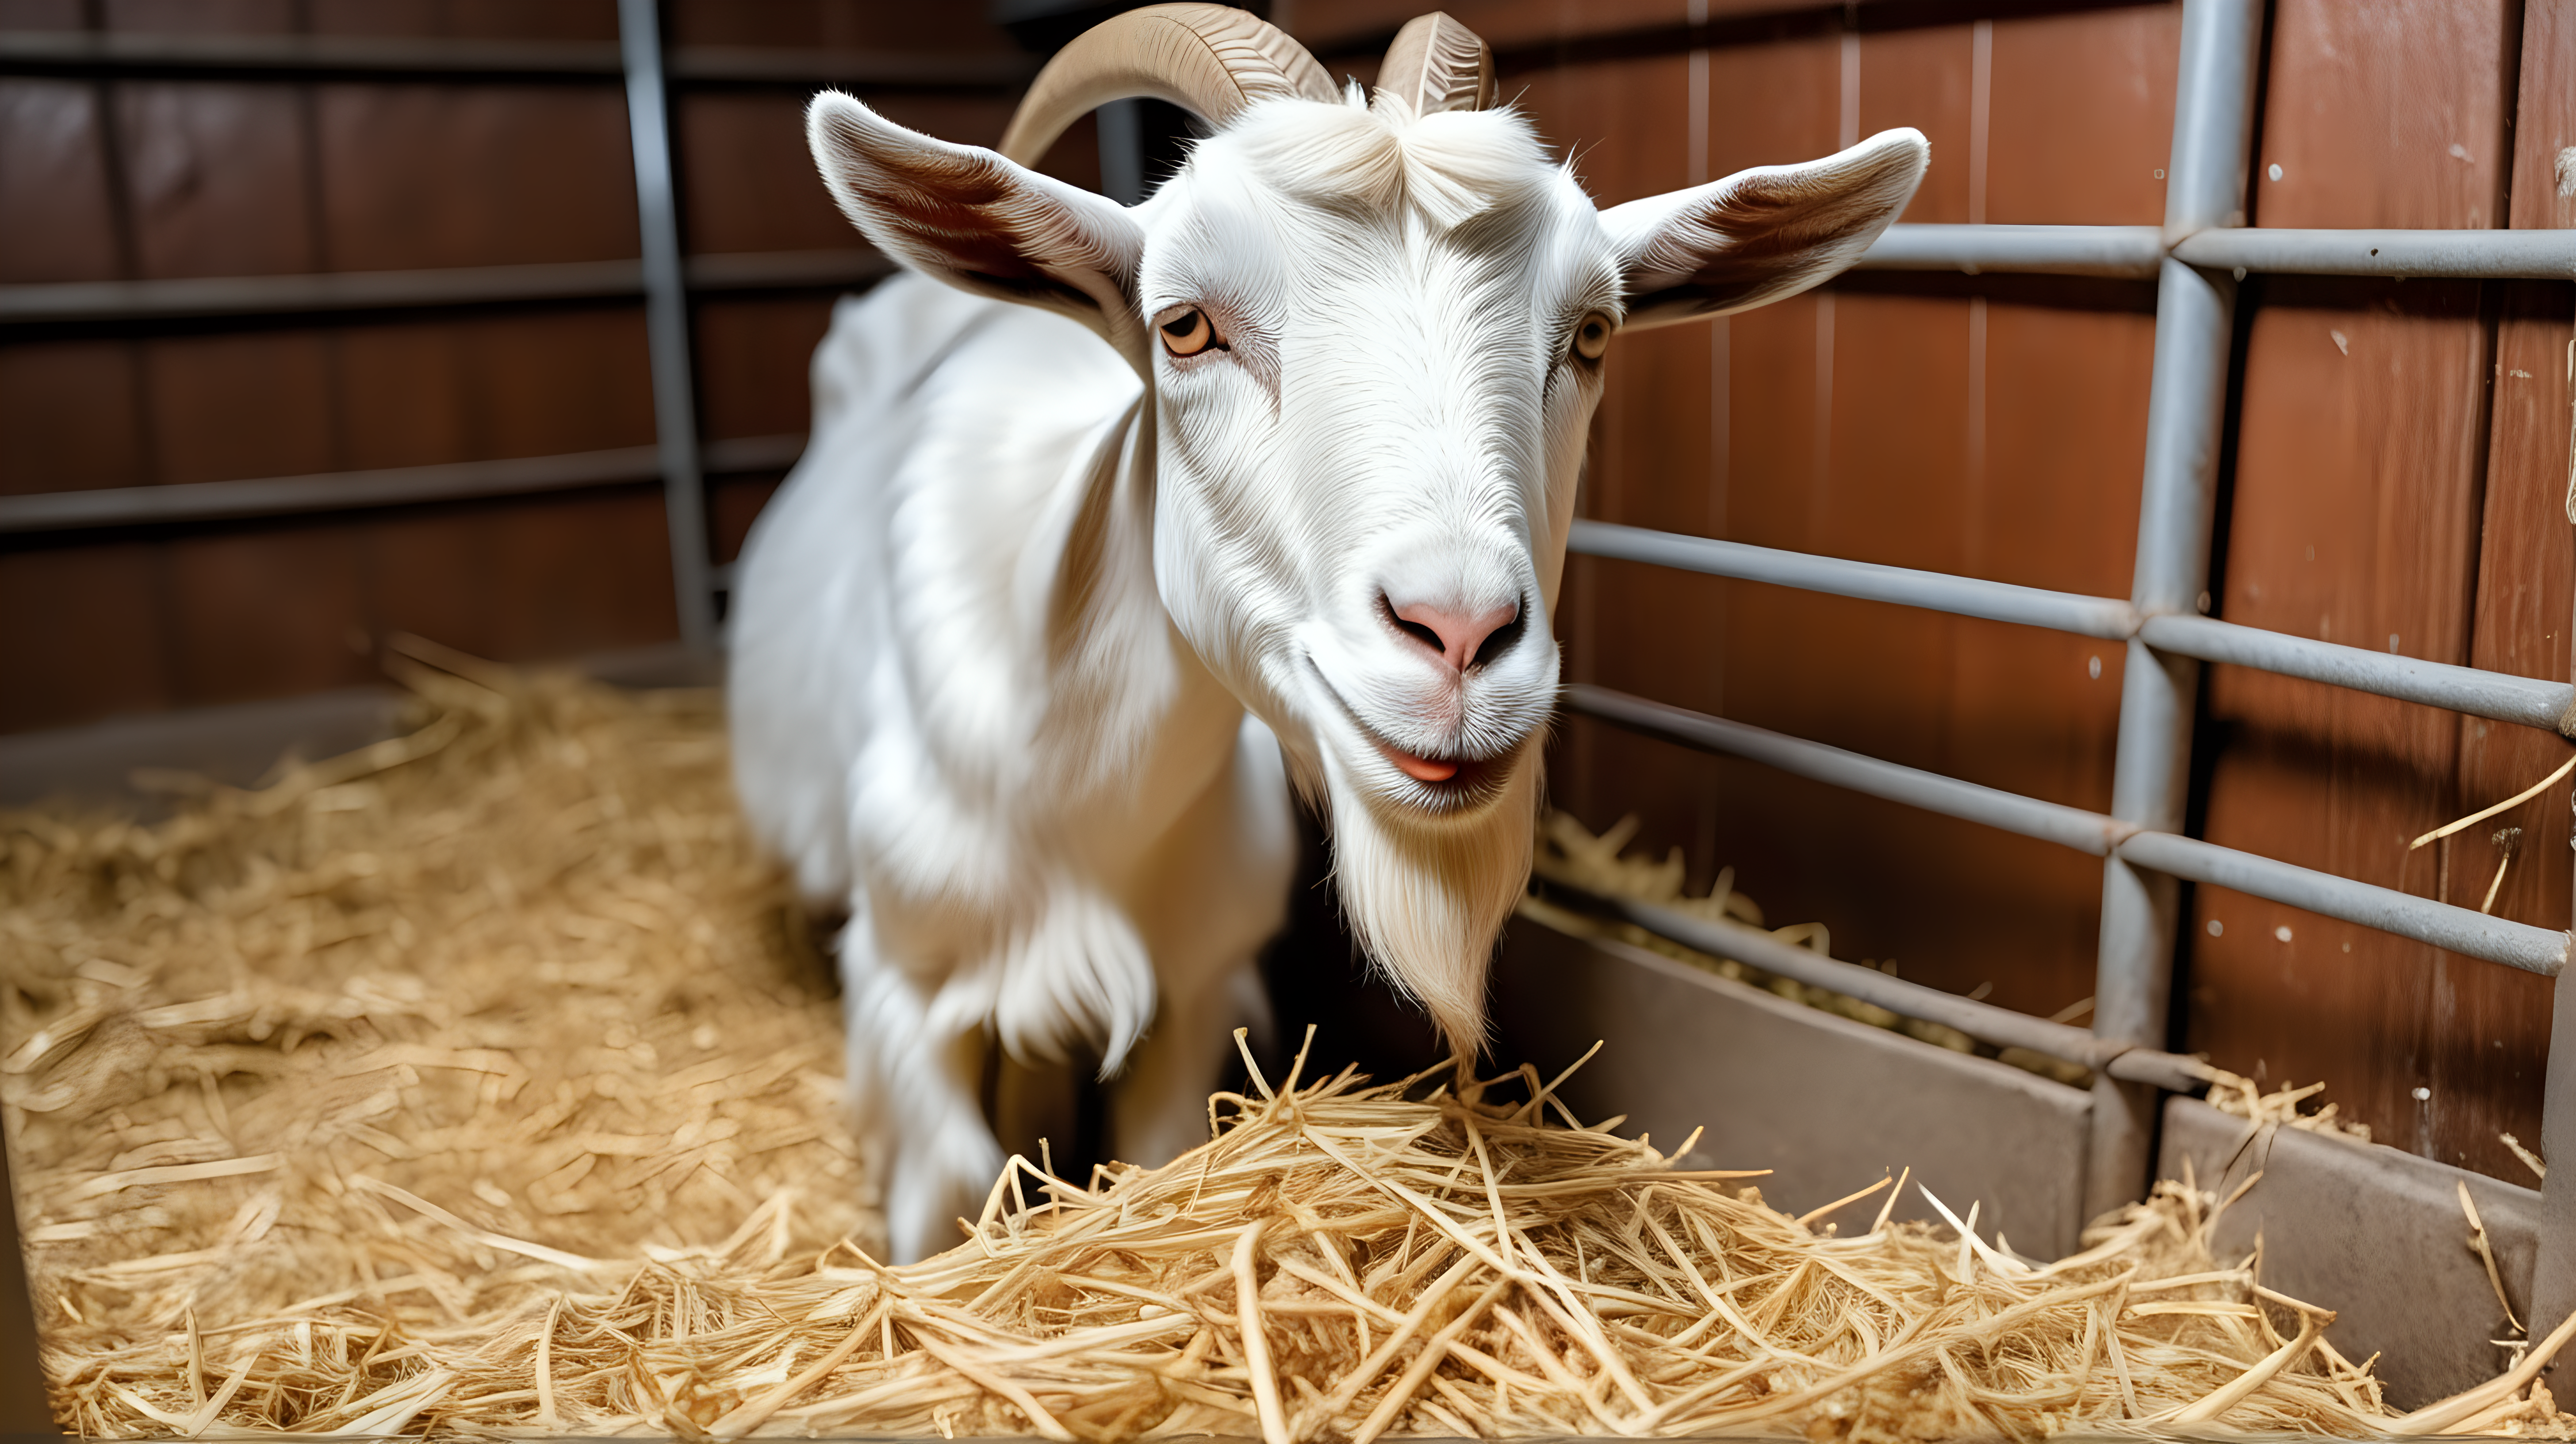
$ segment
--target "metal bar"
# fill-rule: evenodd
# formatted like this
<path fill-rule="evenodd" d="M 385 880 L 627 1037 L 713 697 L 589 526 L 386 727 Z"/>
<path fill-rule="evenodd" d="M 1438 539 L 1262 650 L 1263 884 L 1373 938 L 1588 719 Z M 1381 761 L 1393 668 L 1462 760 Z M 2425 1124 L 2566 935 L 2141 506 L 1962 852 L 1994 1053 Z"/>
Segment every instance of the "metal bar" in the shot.
<path fill-rule="evenodd" d="M 279 315 L 330 311 L 400 309 L 503 302 L 542 301 L 635 296 L 643 290 L 641 262 L 616 260 L 408 271 L 63 283 L 0 286 L 0 325 L 15 325 Z"/>
<path fill-rule="evenodd" d="M 315 75 L 615 79 L 623 73 L 621 45 L 605 41 L 523 41 L 351 35 L 134 33 L 75 30 L 0 30 L 0 73 Z M 961 89 L 1013 89 L 1029 81 L 1038 59 L 1013 52 L 973 55 L 868 50 L 708 46 L 674 48 L 666 70 L 677 81 L 766 84 L 844 84 Z"/>
<path fill-rule="evenodd" d="M 1854 266 L 1866 270 L 2035 273 L 2154 279 L 2165 250 L 2157 227 L 2012 225 L 1902 224 L 1889 227 Z"/>
<path fill-rule="evenodd" d="M 697 437 L 690 343 L 664 90 L 658 0 L 619 0 L 618 9 L 642 246 L 650 372 L 681 640 L 695 651 L 712 651 L 718 644 Z"/>
<path fill-rule="evenodd" d="M 644 263 L 635 259 L 398 271 L 36 284 L 0 286 L 0 326 L 267 316 L 635 297 L 645 293 Z M 683 266 L 683 279 L 691 291 L 711 292 L 863 285 L 892 272 L 893 264 L 872 249 L 713 254 L 688 257 Z"/>
<path fill-rule="evenodd" d="M 614 42 L 490 40 L 352 35 L 165 33 L 74 30 L 0 30 L 0 70 L 18 73 L 72 71 L 239 72 L 333 72 L 353 74 L 467 74 L 613 77 L 619 73 L 619 47 Z"/>
<path fill-rule="evenodd" d="M 0 496 L 0 535 L 137 526 L 184 524 L 531 495 L 652 480 L 661 475 L 659 448 L 644 446 L 580 453 L 288 477 Z M 713 474 L 771 471 L 790 468 L 802 453 L 805 436 L 789 434 L 710 441 L 702 449 L 703 471 Z"/>
<path fill-rule="evenodd" d="M 2131 604 L 2143 615 L 2194 612 L 2206 581 L 2231 336 L 2233 289 L 2167 256 L 2160 266 L 2146 457 Z M 2264 7 L 2260 0 L 2186 0 L 2183 15 L 2165 233 L 2176 238 L 2213 226 L 2240 225 L 2251 141 L 2254 71 Z M 2097 969 L 2095 1031 L 2105 1037 L 2158 1048 L 2166 1041 L 2180 889 L 2171 875 L 2142 871 L 2117 852 L 2106 859 Z M 2177 833 L 2182 825 L 2198 665 L 2130 640 L 2123 677 L 2112 800 L 2114 816 L 2142 829 Z M 2152 1089 L 2098 1080 L 2085 1186 L 2087 1218 L 2143 1197 L 2150 1184 L 2157 1105 Z"/>
<path fill-rule="evenodd" d="M 291 477 L 73 491 L 0 497 L 0 535 L 112 527 L 212 522 L 256 517 L 295 515 L 552 492 L 648 480 L 660 475 L 656 448 L 632 447 L 576 454 Z"/>
<path fill-rule="evenodd" d="M 2096 856 L 2108 856 L 2127 829 L 2107 816 L 2024 796 L 1637 697 L 1590 684 L 1576 683 L 1565 687 L 1563 701 L 1569 710 L 1694 748 L 1747 758 L 1800 776 L 2058 844 Z"/>
<path fill-rule="evenodd" d="M 683 261 L 683 280 L 692 293 L 871 285 L 899 268 L 883 254 L 870 249 L 835 249 L 813 251 L 692 254 Z"/>
<path fill-rule="evenodd" d="M 2576 279 L 2576 233 L 2560 230 L 2338 230 L 2227 228 L 2204 230 L 2179 241 L 2171 254 L 2185 263 L 2209 269 L 2241 268 L 2249 272 L 2416 277 Z"/>
<path fill-rule="evenodd" d="M 2138 615 L 2125 601 L 2023 587 L 1942 573 L 1867 563 L 1580 519 L 1573 523 L 1568 547 L 1573 552 L 2038 627 L 2121 641 L 2138 630 Z"/>
<path fill-rule="evenodd" d="M 2138 636 L 2156 651 L 2247 667 L 2575 736 L 2576 686 L 2365 650 L 2195 616 L 2161 615 L 2145 619 Z"/>
<path fill-rule="evenodd" d="M 1761 929 L 1708 919 L 1551 880 L 1541 880 L 1547 892 L 1563 892 L 1652 932 L 1704 953 L 1730 959 L 1797 982 L 1834 991 L 1903 1016 L 1940 1024 L 1994 1045 L 2021 1048 L 2053 1058 L 2151 1080 L 2177 1091 L 2199 1092 L 2209 1081 L 2210 1069 L 2198 1060 L 2098 1039 L 2091 1032 L 1945 992 L 1783 942 Z"/>
<path fill-rule="evenodd" d="M 2048 802 L 1584 684 L 1565 688 L 1566 709 L 1686 746 L 1758 761 L 1787 772 L 2082 851 L 2165 877 L 2204 882 L 2434 944 L 2466 956 L 2553 976 L 2565 965 L 2569 936 L 2198 841 L 2117 818 Z M 2096 1033 L 2116 1045 L 2145 1046 L 2097 1028 Z"/>
<path fill-rule="evenodd" d="M 2140 639 L 2156 650 L 2198 660 L 2239 665 L 2575 736 L 2576 686 L 2369 651 L 2191 615 L 2143 617 L 2128 602 L 1578 519 L 1569 536 L 1569 551 L 2060 631 L 2110 640 Z"/>
<path fill-rule="evenodd" d="M 2168 252 L 2172 258 L 2203 269 L 2274 273 L 2499 279 L 2576 279 L 2576 233 L 2560 230 L 2350 230 L 2245 228 L 2231 204 L 2224 217 L 2186 235 Z M 2163 231 L 2152 227 L 2040 226 L 1909 224 L 1889 227 L 1854 267 L 1862 270 L 2024 273 L 2154 278 L 2167 251 Z"/>
<path fill-rule="evenodd" d="M 2169 833 L 2148 830 L 2125 839 L 2117 850 L 2121 858 L 2164 874 L 2229 889 L 2424 942 L 2446 950 L 2550 977 L 2564 969 L 2570 936 Z"/>

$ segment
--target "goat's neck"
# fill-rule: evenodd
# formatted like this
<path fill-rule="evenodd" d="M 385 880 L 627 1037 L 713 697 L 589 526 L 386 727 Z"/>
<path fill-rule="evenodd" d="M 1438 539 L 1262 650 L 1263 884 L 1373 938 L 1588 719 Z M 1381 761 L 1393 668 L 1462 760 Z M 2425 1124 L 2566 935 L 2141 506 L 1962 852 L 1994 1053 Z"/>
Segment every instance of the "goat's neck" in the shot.
<path fill-rule="evenodd" d="M 1051 543 L 1031 548 L 1054 567 L 1043 588 L 1047 709 L 1039 732 L 1042 766 L 1059 784 L 1067 823 L 1101 843 L 1124 839 L 1140 847 L 1159 835 L 1229 767 L 1244 709 L 1179 634 L 1157 588 L 1152 557 L 1158 449 L 1149 390 L 1068 475 L 1047 530 Z"/>

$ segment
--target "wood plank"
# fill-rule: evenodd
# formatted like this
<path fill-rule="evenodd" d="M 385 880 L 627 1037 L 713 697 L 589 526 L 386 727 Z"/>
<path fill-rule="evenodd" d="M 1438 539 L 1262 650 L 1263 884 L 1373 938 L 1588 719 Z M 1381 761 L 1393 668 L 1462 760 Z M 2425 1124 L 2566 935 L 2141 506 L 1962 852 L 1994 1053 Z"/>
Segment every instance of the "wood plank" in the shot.
<path fill-rule="evenodd" d="M 2476 621 L 2495 309 L 2476 283 L 2276 278 L 2252 286 L 2241 417 L 2216 599 L 2228 620 L 2448 662 L 2479 661 Z M 2405 1150 L 2512 1178 L 2521 1171 L 2494 1137 L 2526 1113 L 2541 1065 L 2526 997 L 2539 980 L 2206 887 L 2192 916 L 2187 1045 L 2268 1083 L 2326 1078 L 2345 1109 Z M 2345 5 L 2322 0 L 2285 0 L 2277 7 L 2252 209 L 2258 225 L 2482 227 L 2500 214 L 2516 7 L 2500 3 Z M 2207 835 L 2215 841 L 2411 892 L 2478 904 L 2498 857 L 2482 831 L 2410 855 L 2407 840 L 2491 797 L 2463 795 L 2463 733 L 2455 715 L 2220 667 L 2209 680 Z M 2501 656 L 2493 626 L 2484 658 Z"/>

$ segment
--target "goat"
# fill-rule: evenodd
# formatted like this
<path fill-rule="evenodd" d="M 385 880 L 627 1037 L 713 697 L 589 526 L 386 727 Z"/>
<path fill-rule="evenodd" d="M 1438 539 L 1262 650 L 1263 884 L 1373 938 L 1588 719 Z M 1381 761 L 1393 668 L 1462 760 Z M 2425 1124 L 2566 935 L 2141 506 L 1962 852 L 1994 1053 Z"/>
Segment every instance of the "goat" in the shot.
<path fill-rule="evenodd" d="M 1199 1141 L 1232 1026 L 1257 999 L 1248 967 L 1286 914 L 1297 793 L 1328 817 L 1340 899 L 1371 958 L 1466 1053 L 1482 1044 L 1488 954 L 1526 879 L 1560 656 L 1549 626 L 1605 351 L 1616 332 L 1745 309 L 1816 285 L 1852 262 L 1908 202 L 1929 156 L 1920 133 L 1896 129 L 1810 165 L 1771 167 L 1601 211 L 1496 92 L 1485 45 L 1446 15 L 1423 15 L 1398 34 L 1372 98 L 1245 11 L 1181 3 L 1125 13 L 1078 37 L 1036 79 L 996 153 L 912 133 L 837 92 L 811 102 L 807 137 L 832 197 L 870 241 L 910 271 L 841 306 L 814 360 L 811 445 L 749 538 L 732 627 L 730 710 L 739 791 L 755 830 L 818 906 L 841 907 L 851 1090 L 878 1157 L 894 1254 L 918 1259 L 983 1196 L 1003 1160 L 976 1101 L 985 1048 L 1049 1057 L 1086 1038 L 1120 1071 L 1108 1118 L 1121 1156 L 1158 1164 Z M 1210 126 L 1177 173 L 1132 210 L 1029 169 L 1076 117 L 1135 94 L 1174 100 Z"/>

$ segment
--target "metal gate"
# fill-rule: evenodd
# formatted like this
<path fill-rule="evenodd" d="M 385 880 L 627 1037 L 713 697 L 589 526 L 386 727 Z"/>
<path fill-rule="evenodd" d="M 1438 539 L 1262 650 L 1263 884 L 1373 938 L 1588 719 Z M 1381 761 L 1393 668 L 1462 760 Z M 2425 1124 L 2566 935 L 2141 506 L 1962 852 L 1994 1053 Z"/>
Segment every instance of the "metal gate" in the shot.
<path fill-rule="evenodd" d="M 2576 1309 L 2576 1162 L 2576 1065 L 2576 985 L 2565 981 L 2571 937 L 2183 836 L 2199 664 L 2219 661 L 2576 737 L 2576 686 L 2377 653 L 2220 621 L 2204 614 L 2238 282 L 2255 272 L 2358 276 L 2576 280 L 2576 231 L 2255 230 L 2243 224 L 2264 9 L 2259 0 L 2186 0 L 2164 227 L 1905 225 L 1893 227 L 1859 264 L 1866 269 L 2026 273 L 2154 279 L 2158 289 L 2148 431 L 2133 589 L 2126 602 L 1578 519 L 1572 552 L 2067 632 L 2126 644 L 2111 813 L 2104 816 L 1584 684 L 1568 687 L 1568 710 L 1689 747 L 1747 758 L 1794 774 L 2080 850 L 2105 860 L 2093 1036 L 1970 1001 L 1886 981 L 1855 966 L 1826 963 L 1821 973 L 1795 950 L 1649 908 L 1620 907 L 1631 919 L 1700 947 L 1852 992 L 1995 1041 L 2016 1041 L 2096 1068 L 2085 1200 L 2087 1216 L 2140 1196 L 2150 1180 L 2154 1108 L 2184 1062 L 2164 1053 L 2181 881 L 2212 884 L 2558 980 L 2545 1099 L 2544 1154 L 2563 1161 L 2543 1185 L 2532 1338 Z"/>

